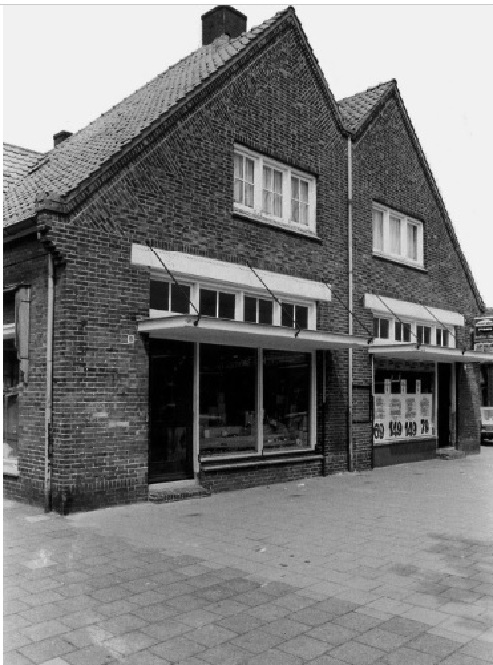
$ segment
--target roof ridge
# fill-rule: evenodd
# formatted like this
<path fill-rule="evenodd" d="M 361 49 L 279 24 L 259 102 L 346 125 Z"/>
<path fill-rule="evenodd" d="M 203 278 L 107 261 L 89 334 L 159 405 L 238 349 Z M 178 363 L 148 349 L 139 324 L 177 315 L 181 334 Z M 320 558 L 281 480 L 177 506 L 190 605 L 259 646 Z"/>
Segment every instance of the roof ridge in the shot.
<path fill-rule="evenodd" d="M 40 155 L 40 156 L 46 154 L 46 153 L 30 148 L 28 148 L 15 144 L 5 141 L 3 141 L 3 146 L 7 146 L 11 148 L 14 148 L 19 150 L 23 150 L 27 152 L 34 153 Z"/>

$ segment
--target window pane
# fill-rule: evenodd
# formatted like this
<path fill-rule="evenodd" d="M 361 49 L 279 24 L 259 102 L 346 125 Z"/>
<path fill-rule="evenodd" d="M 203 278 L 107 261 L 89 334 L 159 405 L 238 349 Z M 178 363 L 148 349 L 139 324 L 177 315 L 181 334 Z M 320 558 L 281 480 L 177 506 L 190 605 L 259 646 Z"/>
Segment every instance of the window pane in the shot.
<path fill-rule="evenodd" d="M 254 186 L 249 184 L 245 184 L 245 205 L 252 208 L 254 207 Z"/>
<path fill-rule="evenodd" d="M 411 339 L 411 324 L 407 323 L 404 323 L 403 328 L 403 341 L 408 343 Z"/>
<path fill-rule="evenodd" d="M 217 315 L 217 292 L 212 290 L 200 289 L 200 298 L 199 311 L 201 315 L 216 317 Z"/>
<path fill-rule="evenodd" d="M 243 157 L 239 155 L 234 155 L 234 174 L 235 178 L 243 179 Z"/>
<path fill-rule="evenodd" d="M 413 260 L 417 260 L 417 229 L 416 225 L 412 224 L 408 224 L 408 237 L 407 241 L 408 245 L 407 248 L 408 258 Z"/>
<path fill-rule="evenodd" d="M 387 339 L 389 338 L 389 320 L 385 319 L 380 319 L 380 338 Z"/>
<path fill-rule="evenodd" d="M 306 181 L 301 180 L 300 183 L 300 200 L 305 203 L 308 203 L 308 182 Z"/>
<path fill-rule="evenodd" d="M 282 217 L 282 198 L 279 194 L 274 194 L 274 199 L 273 214 L 278 217 Z"/>
<path fill-rule="evenodd" d="M 244 319 L 246 322 L 250 322 L 257 323 L 256 314 L 256 299 L 251 297 L 245 296 L 244 303 Z"/>
<path fill-rule="evenodd" d="M 234 201 L 238 203 L 243 203 L 243 182 L 240 180 L 235 179 L 234 184 Z"/>
<path fill-rule="evenodd" d="M 169 311 L 169 283 L 155 280 L 150 280 L 150 309 Z"/>
<path fill-rule="evenodd" d="M 396 322 L 395 325 L 395 340 L 397 341 L 401 341 L 401 324 L 400 322 Z"/>
<path fill-rule="evenodd" d="M 401 223 L 400 219 L 392 216 L 390 216 L 390 249 L 391 253 L 396 254 L 401 254 Z"/>
<path fill-rule="evenodd" d="M 264 381 L 263 402 L 264 418 L 263 422 L 264 434 L 264 449 L 269 450 L 291 448 L 310 447 L 310 395 L 311 357 L 309 353 L 298 353 L 264 350 Z"/>
<path fill-rule="evenodd" d="M 281 311 L 282 312 L 281 321 L 281 325 L 287 327 L 293 327 L 294 323 L 294 306 L 289 304 L 283 303 Z"/>
<path fill-rule="evenodd" d="M 383 211 L 373 210 L 373 249 L 380 251 L 383 251 L 384 247 L 383 238 Z"/>
<path fill-rule="evenodd" d="M 291 181 L 291 189 L 292 187 L 291 194 L 292 198 L 295 199 L 299 200 L 299 184 L 300 182 L 298 178 L 292 176 Z"/>
<path fill-rule="evenodd" d="M 246 164 L 246 168 L 245 181 L 253 185 L 254 181 L 254 161 L 248 158 L 245 160 Z"/>
<path fill-rule="evenodd" d="M 301 202 L 300 207 L 300 223 L 304 225 L 308 225 L 308 205 Z"/>
<path fill-rule="evenodd" d="M 292 200 L 291 205 L 291 217 L 294 222 L 299 223 L 300 221 L 300 205 L 298 201 L 294 200 Z"/>
<path fill-rule="evenodd" d="M 306 330 L 308 327 L 308 308 L 304 306 L 296 306 L 295 308 L 296 322 L 300 329 Z"/>
<path fill-rule="evenodd" d="M 273 170 L 268 167 L 264 166 L 263 169 L 263 189 L 271 191 L 272 189 L 272 171 Z"/>
<path fill-rule="evenodd" d="M 263 192 L 263 212 L 270 214 L 272 213 L 272 194 L 264 189 Z"/>
<path fill-rule="evenodd" d="M 235 294 L 221 293 L 220 291 L 219 296 L 219 318 L 226 319 L 234 319 L 235 313 Z"/>
<path fill-rule="evenodd" d="M 417 330 L 416 328 L 417 334 L 417 340 L 418 344 L 422 344 L 423 342 L 423 326 L 417 326 Z"/>
<path fill-rule="evenodd" d="M 259 299 L 259 323 L 264 324 L 272 325 L 273 321 L 273 303 L 269 300 Z"/>
<path fill-rule="evenodd" d="M 431 342 L 431 327 L 425 326 L 424 329 L 424 343 L 426 344 L 430 344 Z"/>
<path fill-rule="evenodd" d="M 449 345 L 449 331 L 447 330 L 443 330 L 443 345 L 444 347 L 448 347 Z"/>
<path fill-rule="evenodd" d="M 201 344 L 199 356 L 199 449 L 201 455 L 239 454 L 256 450 L 256 382 L 257 370 L 256 363 L 257 353 L 255 349 L 239 348 L 205 344 Z"/>
<path fill-rule="evenodd" d="M 188 314 L 190 311 L 190 287 L 186 285 L 179 285 L 171 284 L 171 311 L 179 313 Z"/>
<path fill-rule="evenodd" d="M 441 334 L 442 330 L 437 328 L 436 331 L 436 344 L 437 346 L 441 346 L 442 337 Z"/>
<path fill-rule="evenodd" d="M 278 171 L 274 171 L 274 193 L 282 195 L 282 172 Z"/>
<path fill-rule="evenodd" d="M 379 323 L 379 319 L 378 318 L 374 318 L 373 321 L 373 336 L 374 338 L 378 338 L 379 336 L 379 330 L 380 328 Z"/>

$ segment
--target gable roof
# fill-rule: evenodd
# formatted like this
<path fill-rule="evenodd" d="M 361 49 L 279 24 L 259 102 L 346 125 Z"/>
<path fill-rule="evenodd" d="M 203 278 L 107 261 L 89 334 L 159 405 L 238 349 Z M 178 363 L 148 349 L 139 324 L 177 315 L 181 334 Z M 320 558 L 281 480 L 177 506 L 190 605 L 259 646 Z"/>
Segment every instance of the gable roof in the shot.
<path fill-rule="evenodd" d="M 29 170 L 44 154 L 33 150 L 3 142 L 3 188 L 5 192 L 8 187 L 25 175 Z"/>
<path fill-rule="evenodd" d="M 337 102 L 345 127 L 351 133 L 357 133 L 373 115 L 375 110 L 379 104 L 395 86 L 396 82 L 393 78 L 392 80 L 385 82 L 349 97 L 344 98 Z"/>
<path fill-rule="evenodd" d="M 475 281 L 471 270 L 460 245 L 454 226 L 447 210 L 443 199 L 411 120 L 398 89 L 395 78 L 373 87 L 337 102 L 346 130 L 352 135 L 354 140 L 359 139 L 377 116 L 390 97 L 394 96 L 396 100 L 412 142 L 417 152 L 424 170 L 442 213 L 445 219 L 445 223 L 453 245 L 457 253 L 467 279 L 480 309 L 484 309 L 484 302 Z"/>
<path fill-rule="evenodd" d="M 35 216 L 37 196 L 60 200 L 72 193 L 133 146 L 137 140 L 150 131 L 164 118 L 185 104 L 227 66 L 261 37 L 269 35 L 286 17 L 293 17 L 302 40 L 308 48 L 309 56 L 319 75 L 340 129 L 344 131 L 343 123 L 339 111 L 292 7 L 288 7 L 260 25 L 231 40 L 226 37 L 220 37 L 211 44 L 201 47 L 137 90 L 87 126 L 61 143 L 32 165 L 23 178 L 7 189 L 4 199 L 4 228 Z"/>

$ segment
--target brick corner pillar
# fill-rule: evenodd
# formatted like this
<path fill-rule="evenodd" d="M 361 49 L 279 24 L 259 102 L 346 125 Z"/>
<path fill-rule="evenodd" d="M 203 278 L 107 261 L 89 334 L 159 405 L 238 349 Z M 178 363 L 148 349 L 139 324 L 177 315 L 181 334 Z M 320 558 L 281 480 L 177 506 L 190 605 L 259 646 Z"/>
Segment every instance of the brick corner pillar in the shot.
<path fill-rule="evenodd" d="M 457 385 L 458 389 L 457 402 L 457 439 L 458 449 L 463 451 L 467 454 L 479 454 L 481 449 L 480 434 L 480 408 L 481 404 L 480 383 L 480 367 L 476 364 L 459 364 L 457 371 Z"/>

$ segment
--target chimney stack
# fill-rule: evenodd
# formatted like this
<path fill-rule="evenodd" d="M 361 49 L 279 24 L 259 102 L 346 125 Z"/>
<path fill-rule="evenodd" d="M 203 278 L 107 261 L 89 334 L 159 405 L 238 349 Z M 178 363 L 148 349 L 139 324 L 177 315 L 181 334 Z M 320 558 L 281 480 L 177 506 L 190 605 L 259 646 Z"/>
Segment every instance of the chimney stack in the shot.
<path fill-rule="evenodd" d="M 67 139 L 72 136 L 72 132 L 69 132 L 65 130 L 61 130 L 61 131 L 53 135 L 54 148 L 55 147 L 56 147 L 61 143 Z"/>
<path fill-rule="evenodd" d="M 202 15 L 202 45 L 205 46 L 212 43 L 216 39 L 222 36 L 226 36 L 233 40 L 247 30 L 247 17 L 239 11 L 228 5 L 220 5 L 210 10 Z"/>

